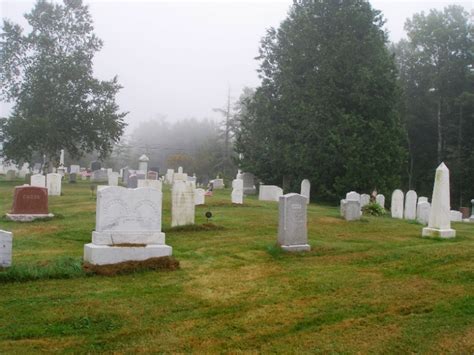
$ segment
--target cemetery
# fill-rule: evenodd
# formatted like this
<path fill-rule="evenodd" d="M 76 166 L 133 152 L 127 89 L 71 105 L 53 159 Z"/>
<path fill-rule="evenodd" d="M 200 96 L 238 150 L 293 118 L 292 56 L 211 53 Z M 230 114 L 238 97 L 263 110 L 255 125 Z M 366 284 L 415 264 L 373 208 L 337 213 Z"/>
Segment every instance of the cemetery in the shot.
<path fill-rule="evenodd" d="M 0 297 L 0 354 L 72 353 L 323 354 L 474 354 L 474 120 L 472 11 L 456 1 L 451 5 L 417 1 L 400 4 L 371 0 L 314 0 L 233 2 L 54 0 L 3 1 L 0 42 Z"/>

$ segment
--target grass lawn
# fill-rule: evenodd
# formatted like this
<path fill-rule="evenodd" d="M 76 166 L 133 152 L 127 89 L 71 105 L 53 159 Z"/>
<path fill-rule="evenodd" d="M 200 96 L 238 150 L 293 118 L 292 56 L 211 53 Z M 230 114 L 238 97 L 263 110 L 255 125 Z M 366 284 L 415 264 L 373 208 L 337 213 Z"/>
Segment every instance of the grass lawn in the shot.
<path fill-rule="evenodd" d="M 170 191 L 164 191 L 163 222 L 167 244 L 173 247 L 173 255 L 182 263 L 179 271 L 151 271 L 111 277 L 85 275 L 80 268 L 84 244 L 90 242 L 95 223 L 95 201 L 88 184 L 81 182 L 75 185 L 63 184 L 63 197 L 50 197 L 50 211 L 62 217 L 45 222 L 19 223 L 0 221 L 0 228 L 14 232 L 13 269 L 0 273 L 0 353 L 39 352 L 263 352 L 302 353 L 308 352 L 337 353 L 474 353 L 474 224 L 452 224 L 458 235 L 452 240 L 421 238 L 421 224 L 384 217 L 364 217 L 361 221 L 347 222 L 339 218 L 339 208 L 310 204 L 308 211 L 309 242 L 313 251 L 296 255 L 283 253 L 275 246 L 278 221 L 278 203 L 260 202 L 254 197 L 246 197 L 244 206 L 231 206 L 229 190 L 221 190 L 206 201 L 214 215 L 212 222 L 224 229 L 196 231 L 170 229 Z M 10 211 L 14 186 L 23 183 L 0 181 L 0 215 Z M 204 224 L 207 207 L 196 207 L 196 224 Z M 16 272 L 18 282 L 2 276 Z"/>

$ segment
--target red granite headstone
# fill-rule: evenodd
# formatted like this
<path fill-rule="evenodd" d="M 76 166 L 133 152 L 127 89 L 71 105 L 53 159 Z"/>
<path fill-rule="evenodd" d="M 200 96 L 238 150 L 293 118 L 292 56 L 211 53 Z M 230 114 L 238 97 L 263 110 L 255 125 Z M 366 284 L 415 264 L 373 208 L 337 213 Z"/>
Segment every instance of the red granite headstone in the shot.
<path fill-rule="evenodd" d="M 470 209 L 467 207 L 461 207 L 460 206 L 459 210 L 462 214 L 464 219 L 465 218 L 469 218 L 470 216 Z"/>
<path fill-rule="evenodd" d="M 48 214 L 48 192 L 47 188 L 30 186 L 16 186 L 14 192 L 13 206 L 11 214 Z"/>

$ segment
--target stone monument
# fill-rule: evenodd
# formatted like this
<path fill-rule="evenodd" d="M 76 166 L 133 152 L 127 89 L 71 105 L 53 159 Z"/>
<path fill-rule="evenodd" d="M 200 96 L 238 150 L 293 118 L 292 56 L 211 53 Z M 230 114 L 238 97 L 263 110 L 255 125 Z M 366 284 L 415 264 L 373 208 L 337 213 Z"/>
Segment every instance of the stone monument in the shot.
<path fill-rule="evenodd" d="M 307 202 L 309 205 L 310 199 L 310 189 L 311 185 L 309 180 L 308 179 L 304 179 L 301 183 L 301 187 L 300 189 L 301 195 L 307 198 Z"/>
<path fill-rule="evenodd" d="M 48 173 L 46 177 L 46 183 L 48 191 L 48 195 L 53 196 L 60 196 L 61 194 L 62 177 L 60 174 L 56 173 Z"/>
<path fill-rule="evenodd" d="M 413 190 L 409 190 L 406 195 L 405 199 L 404 218 L 408 220 L 414 220 L 416 219 L 417 199 L 417 193 Z"/>
<path fill-rule="evenodd" d="M 403 213 L 404 195 L 402 191 L 398 189 L 397 189 L 392 192 L 391 206 L 391 214 L 392 218 L 403 219 Z"/>
<path fill-rule="evenodd" d="M 14 194 L 13 203 L 11 212 L 6 214 L 7 219 L 13 220 L 13 221 L 28 222 L 39 219 L 54 217 L 54 215 L 48 212 L 48 190 L 43 187 L 26 186 L 19 186 L 15 187 Z"/>
<path fill-rule="evenodd" d="M 0 268 L 3 268 L 10 267 L 12 262 L 12 249 L 13 235 L 11 232 L 3 231 L 5 230 L 0 230 Z"/>
<path fill-rule="evenodd" d="M 307 197 L 294 193 L 284 195 L 279 196 L 279 218 L 278 239 L 278 243 L 283 250 L 293 252 L 304 251 L 308 251 L 311 249 L 308 243 L 307 228 Z"/>

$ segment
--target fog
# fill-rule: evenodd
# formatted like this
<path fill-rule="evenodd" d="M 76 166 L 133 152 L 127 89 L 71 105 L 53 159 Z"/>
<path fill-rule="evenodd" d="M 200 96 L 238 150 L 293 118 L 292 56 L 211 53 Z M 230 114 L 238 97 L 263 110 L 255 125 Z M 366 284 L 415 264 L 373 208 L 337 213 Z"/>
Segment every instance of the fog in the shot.
<path fill-rule="evenodd" d="M 283 20 L 292 1 L 221 1 L 217 2 L 181 1 L 166 2 L 152 1 L 91 1 L 84 1 L 89 4 L 97 35 L 104 41 L 104 46 L 95 59 L 94 73 L 101 79 L 109 79 L 117 75 L 123 88 L 117 98 L 122 111 L 129 111 L 126 121 L 129 125 L 127 131 L 131 132 L 140 123 L 164 114 L 170 122 L 188 118 L 209 118 L 217 120 L 220 116 L 212 110 L 225 105 L 229 87 L 232 98 L 237 99 L 244 86 L 256 87 L 259 83 L 257 69 L 258 63 L 254 58 L 258 53 L 259 41 L 269 26 L 277 26 Z M 441 9 L 450 4 L 460 4 L 468 11 L 472 11 L 472 1 L 396 1 L 372 0 L 373 7 L 382 11 L 387 21 L 386 26 L 392 41 L 397 41 L 404 36 L 403 25 L 406 19 L 416 13 L 434 8 Z M 22 16 L 32 8 L 34 1 L 0 0 L 1 18 L 8 18 L 25 27 L 27 23 Z M 11 108 L 10 104 L 2 103 L 0 114 L 7 117 Z"/>

